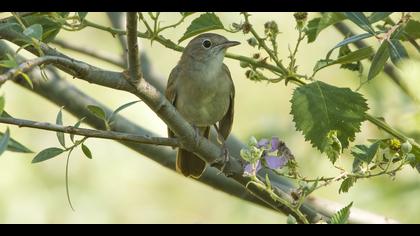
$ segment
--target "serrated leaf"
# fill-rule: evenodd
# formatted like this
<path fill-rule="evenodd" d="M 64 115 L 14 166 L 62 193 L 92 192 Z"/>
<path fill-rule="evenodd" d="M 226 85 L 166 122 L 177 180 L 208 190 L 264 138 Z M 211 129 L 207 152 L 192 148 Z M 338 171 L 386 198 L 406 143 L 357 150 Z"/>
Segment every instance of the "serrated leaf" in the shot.
<path fill-rule="evenodd" d="M 400 65 L 399 62 L 403 59 L 404 59 L 408 58 L 408 54 L 406 50 L 402 44 L 396 39 L 390 39 L 389 41 L 390 57 L 392 62 L 395 66 L 399 66 Z"/>
<path fill-rule="evenodd" d="M 355 35 L 345 39 L 332 48 L 327 54 L 326 58 L 328 59 L 333 51 L 334 49 L 342 47 L 351 43 L 353 43 L 364 39 L 369 38 L 373 36 L 371 33 L 365 33 L 363 34 Z"/>
<path fill-rule="evenodd" d="M 384 41 L 379 48 L 376 53 L 372 61 L 368 74 L 368 80 L 370 80 L 377 76 L 382 70 L 387 61 L 389 57 L 388 41 Z"/>
<path fill-rule="evenodd" d="M 90 159 L 92 159 L 92 155 L 90 149 L 84 144 L 82 144 L 82 150 L 86 157 Z"/>
<path fill-rule="evenodd" d="M 33 151 L 32 151 L 12 138 L 9 138 L 9 140 L 7 148 L 8 151 L 22 153 L 33 153 Z M 5 134 L 1 132 L 0 133 L 0 139 L 2 139 L 3 138 Z"/>
<path fill-rule="evenodd" d="M 374 54 L 374 50 L 370 47 L 365 47 L 352 52 L 351 52 L 334 60 L 322 60 L 327 63 L 319 64 L 317 63 L 314 69 L 315 72 L 328 66 L 334 65 L 337 64 L 346 64 L 366 59 L 373 55 Z"/>
<path fill-rule="evenodd" d="M 337 23 L 347 18 L 340 12 L 326 12 L 319 18 L 315 18 L 311 20 L 308 22 L 306 32 L 308 40 L 308 43 L 315 41 L 320 32 L 328 27 Z"/>
<path fill-rule="evenodd" d="M 360 160 L 368 164 L 372 161 L 378 150 L 380 145 L 380 143 L 379 141 L 370 145 L 369 147 L 365 145 L 356 145 L 351 149 L 351 153 L 355 158 Z"/>
<path fill-rule="evenodd" d="M 39 153 L 33 158 L 32 163 L 38 163 L 43 161 L 48 160 L 57 156 L 64 152 L 65 150 L 59 148 L 53 147 L 52 148 L 48 148 L 43 150 Z"/>
<path fill-rule="evenodd" d="M 350 20 L 364 30 L 372 34 L 375 34 L 375 30 L 372 28 L 371 24 L 368 19 L 363 13 L 364 12 L 344 12 L 344 13 L 349 20 Z"/>
<path fill-rule="evenodd" d="M 384 19 L 388 17 L 389 15 L 393 13 L 394 12 L 373 12 L 368 18 L 368 19 L 370 23 L 371 24 L 375 23 Z"/>
<path fill-rule="evenodd" d="M 350 204 L 340 210 L 332 216 L 329 222 L 331 224 L 346 224 L 350 215 L 350 210 L 352 206 L 353 202 L 350 203 Z"/>
<path fill-rule="evenodd" d="M 78 120 L 74 126 L 75 128 L 79 128 L 79 127 L 86 117 L 81 118 L 79 121 Z M 74 134 L 70 134 L 70 138 L 73 143 L 74 143 Z"/>
<path fill-rule="evenodd" d="M 344 179 L 340 186 L 340 187 L 338 190 L 339 195 L 341 193 L 347 193 L 352 186 L 353 186 L 355 182 L 356 184 L 356 178 L 352 177 L 347 177 L 349 178 Z"/>
<path fill-rule="evenodd" d="M 0 117 L 2 115 L 4 110 L 5 104 L 5 100 L 4 96 L 0 96 Z"/>
<path fill-rule="evenodd" d="M 3 136 L 1 137 L 0 142 L 0 157 L 3 154 L 6 149 L 7 149 L 10 137 L 10 132 L 8 127 L 7 129 Z"/>
<path fill-rule="evenodd" d="M 59 142 L 62 146 L 62 147 L 66 148 L 65 144 L 65 140 L 64 133 L 62 132 L 56 132 L 57 138 Z M 62 111 L 63 107 L 61 107 L 57 115 L 56 120 L 56 124 L 62 126 L 63 124 Z"/>
<path fill-rule="evenodd" d="M 89 12 L 77 12 L 77 13 L 79 17 L 81 22 L 83 22 L 88 13 Z"/>
<path fill-rule="evenodd" d="M 348 88 L 341 88 L 330 85 L 320 81 L 317 81 L 300 87 L 295 90 L 291 101 L 292 105 L 291 113 L 297 130 L 302 131 L 306 140 L 310 140 L 313 146 L 324 152 L 328 144 L 328 133 L 333 130 L 337 130 L 337 136 L 343 148 L 349 147 L 349 140 L 354 139 L 355 133 L 360 131 L 360 125 L 365 119 L 365 113 L 368 109 L 366 101 L 361 94 L 352 91 Z"/>
<path fill-rule="evenodd" d="M 41 40 L 43 32 L 43 29 L 41 25 L 39 24 L 34 24 L 24 30 L 23 33 L 25 35 L 29 37 L 34 38 L 38 40 Z"/>
<path fill-rule="evenodd" d="M 87 107 L 86 107 L 92 114 L 101 119 L 105 121 L 106 121 L 106 114 L 105 112 L 101 107 L 93 105 L 87 105 Z"/>
<path fill-rule="evenodd" d="M 217 15 L 213 13 L 204 13 L 197 18 L 192 21 L 190 25 L 187 29 L 183 36 L 179 39 L 179 43 L 186 39 L 199 34 L 205 32 L 212 30 L 220 29 L 224 29 L 224 27 L 222 23 Z"/>

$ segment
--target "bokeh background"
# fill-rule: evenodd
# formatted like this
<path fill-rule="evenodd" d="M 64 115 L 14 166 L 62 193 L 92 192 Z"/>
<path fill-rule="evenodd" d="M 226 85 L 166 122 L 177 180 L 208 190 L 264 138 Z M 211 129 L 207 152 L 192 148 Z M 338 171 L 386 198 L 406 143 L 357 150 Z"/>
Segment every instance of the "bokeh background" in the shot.
<path fill-rule="evenodd" d="M 0 157 L 0 223 L 285 223 L 285 217 L 270 210 L 238 199 L 175 173 L 113 141 L 88 139 L 87 143 L 95 157 L 90 161 L 79 151 L 74 152 L 70 165 L 70 191 L 76 211 L 72 211 L 67 203 L 64 178 L 65 170 L 65 155 L 37 164 L 30 164 L 34 154 L 19 154 L 7 152 Z M 279 136 L 292 149 L 304 174 L 312 177 L 338 174 L 326 157 L 313 148 L 294 127 L 290 113 L 290 100 L 294 85 L 257 83 L 247 79 L 238 61 L 226 59 L 236 86 L 235 120 L 233 130 L 234 135 L 246 142 L 250 136 L 264 137 Z M 346 194 L 338 194 L 338 183 L 314 193 L 313 195 L 346 204 L 353 201 L 354 206 L 391 217 L 406 223 L 420 223 L 420 180 L 418 172 L 408 167 L 394 178 L 382 177 L 358 181 Z M 402 93 L 385 74 L 381 74 L 371 82 L 363 86 L 360 91 L 368 100 L 371 114 L 383 117 L 394 127 L 414 137 L 420 137 L 420 119 L 419 106 Z M 7 83 L 0 89 L 6 98 L 6 110 L 15 117 L 43 121 L 54 122 L 59 108 L 48 101 L 12 83 Z M 331 26 L 321 33 L 317 41 L 311 44 L 304 42 L 299 51 L 297 64 L 301 73 L 310 74 L 317 60 L 324 57 L 330 48 L 344 38 Z M 252 13 L 250 20 L 262 35 L 265 21 L 274 20 L 278 23 L 281 33 L 278 38 L 280 56 L 287 62 L 288 46 L 294 46 L 297 36 L 293 13 Z M 58 38 L 79 45 L 117 55 L 122 54 L 117 40 L 109 33 L 89 28 L 74 32 L 61 31 Z M 141 46 L 150 59 L 156 74 L 166 79 L 179 58 L 181 53 L 165 48 L 155 41 L 152 45 L 148 40 L 140 40 Z M 63 73 L 64 77 L 91 96 L 114 109 L 122 104 L 137 99 L 130 94 L 93 85 L 74 79 Z M 55 133 L 38 130 L 9 126 L 12 136 L 36 152 L 48 147 L 59 145 Z M 166 136 L 166 126 L 144 104 L 140 103 L 122 112 L 127 118 L 161 135 Z M 406 61 L 398 73 L 416 95 L 420 94 L 420 57 L 410 44 L 405 44 L 412 58 Z M 348 86 L 356 90 L 360 81 L 356 73 L 340 69 L 336 65 L 319 72 L 315 78 L 339 86 Z M 247 45 L 246 40 L 249 36 L 241 33 L 232 34 L 221 31 L 214 31 L 231 39 L 241 41 L 242 45 L 229 49 L 233 53 L 250 56 L 258 50 Z M 366 121 L 362 127 L 362 132 L 357 135 L 355 143 L 364 143 L 366 139 L 387 136 Z M 197 13 L 191 16 L 177 28 L 165 31 L 163 35 L 177 42 Z M 113 66 L 80 54 L 62 49 L 64 53 L 103 68 L 120 70 Z M 238 13 L 217 13 L 224 25 L 241 22 L 242 16 Z M 105 25 L 110 25 L 105 13 L 89 13 L 87 19 Z M 161 13 L 162 26 L 180 19 L 180 13 Z M 64 111 L 64 124 L 74 124 L 76 118 Z M 339 160 L 339 165 L 349 166 L 351 162 L 348 153 Z M 377 48 L 379 43 L 373 39 L 366 41 Z M 309 13 L 309 19 L 316 17 L 318 13 Z M 0 124 L 0 130 L 5 131 L 6 125 Z M 420 18 L 418 13 L 414 13 L 414 18 Z M 361 30 L 352 27 L 357 33 Z"/>

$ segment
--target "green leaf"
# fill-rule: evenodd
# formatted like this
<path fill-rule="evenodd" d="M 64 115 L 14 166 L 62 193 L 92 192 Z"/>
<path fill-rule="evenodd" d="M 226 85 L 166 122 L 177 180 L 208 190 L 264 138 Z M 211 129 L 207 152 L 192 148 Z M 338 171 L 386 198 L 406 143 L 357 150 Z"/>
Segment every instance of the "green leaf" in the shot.
<path fill-rule="evenodd" d="M 399 66 L 399 62 L 403 59 L 404 59 L 408 58 L 408 54 L 406 50 L 402 44 L 396 39 L 390 39 L 389 41 L 390 57 L 392 62 L 395 66 Z"/>
<path fill-rule="evenodd" d="M 370 23 L 371 24 L 375 23 L 384 19 L 388 17 L 389 15 L 393 13 L 394 12 L 373 12 L 368 18 L 368 19 Z"/>
<path fill-rule="evenodd" d="M 187 29 L 183 36 L 179 39 L 179 43 L 186 39 L 199 34 L 205 32 L 218 29 L 224 29 L 224 27 L 222 23 L 216 14 L 212 13 L 204 13 L 197 18 L 192 21 L 190 25 Z"/>
<path fill-rule="evenodd" d="M 325 68 L 325 67 L 337 64 L 346 64 L 362 60 L 368 58 L 374 54 L 374 50 L 370 47 L 365 47 L 360 49 L 353 52 L 351 52 L 334 60 L 320 60 L 323 62 L 319 63 L 320 61 L 317 63 L 314 69 L 314 72 L 318 71 L 321 69 Z"/>
<path fill-rule="evenodd" d="M 319 18 L 315 18 L 308 22 L 306 32 L 308 40 L 308 43 L 314 42 L 321 31 L 332 25 L 333 25 L 345 19 L 346 19 L 345 15 L 339 12 L 326 12 Z"/>
<path fill-rule="evenodd" d="M 42 40 L 41 39 L 43 33 L 43 29 L 41 25 L 39 24 L 34 24 L 24 30 L 23 33 L 25 35 L 29 37 L 34 38 L 38 40 Z"/>
<path fill-rule="evenodd" d="M 327 136 L 327 146 L 325 147 L 325 151 L 332 164 L 334 164 L 338 158 L 339 158 L 342 151 L 342 146 L 339 139 L 337 137 L 337 131 L 335 130 L 333 130 L 329 132 Z"/>
<path fill-rule="evenodd" d="M 5 104 L 5 100 L 4 96 L 0 96 L 0 117 L 2 115 L 4 110 Z"/>
<path fill-rule="evenodd" d="M 18 72 L 19 75 L 22 76 L 22 77 L 28 84 L 31 89 L 35 88 L 34 87 L 32 81 L 26 73 L 22 72 Z"/>
<path fill-rule="evenodd" d="M 81 22 L 83 22 L 88 13 L 89 12 L 77 12 L 78 15 Z"/>
<path fill-rule="evenodd" d="M 94 115 L 99 118 L 105 121 L 106 121 L 106 114 L 105 112 L 101 107 L 93 105 L 87 105 L 87 109 Z"/>
<path fill-rule="evenodd" d="M 7 68 L 14 68 L 18 66 L 18 63 L 17 63 L 15 58 L 8 53 L 6 54 L 7 58 L 6 60 L 1 60 L 0 63 L 0 67 Z"/>
<path fill-rule="evenodd" d="M 32 163 L 38 163 L 55 157 L 59 155 L 65 151 L 65 150 L 59 148 L 53 147 L 52 148 L 48 148 L 43 150 L 35 156 L 33 160 L 32 159 Z"/>
<path fill-rule="evenodd" d="M 3 136 L 1 137 L 0 142 L 0 157 L 3 154 L 6 149 L 7 149 L 10 137 L 10 132 L 8 127 L 7 129 Z"/>
<path fill-rule="evenodd" d="M 339 188 L 339 194 L 341 193 L 345 193 L 349 191 L 349 189 L 353 186 L 356 181 L 356 178 L 352 177 L 347 177 L 349 178 L 344 179 L 342 183 Z"/>
<path fill-rule="evenodd" d="M 373 36 L 371 33 L 365 33 L 363 34 L 355 35 L 348 38 L 347 38 L 339 43 L 330 50 L 327 54 L 326 58 L 329 59 L 330 56 L 334 49 L 342 47 L 351 43 L 353 43 L 364 39 L 369 38 Z"/>
<path fill-rule="evenodd" d="M 90 159 L 92 159 L 92 155 L 90 149 L 84 144 L 82 144 L 82 150 L 86 157 Z"/>
<path fill-rule="evenodd" d="M 366 16 L 361 12 L 344 12 L 344 13 L 349 20 L 350 20 L 364 30 L 372 34 L 375 34 L 375 30 L 372 28 L 371 24 Z"/>
<path fill-rule="evenodd" d="M 140 100 L 136 100 L 138 101 L 133 101 L 122 105 L 115 110 L 110 116 L 108 119 L 108 121 L 110 121 L 114 118 L 117 113 L 127 108 L 132 105 L 134 105 L 136 103 L 140 102 Z"/>
<path fill-rule="evenodd" d="M 369 147 L 365 145 L 356 145 L 351 149 L 351 153 L 355 158 L 360 160 L 368 164 L 372 161 L 378 150 L 380 145 L 380 141 L 377 141 L 369 146 Z"/>
<path fill-rule="evenodd" d="M 349 205 L 343 208 L 336 213 L 332 216 L 329 222 L 331 224 L 346 224 L 350 215 L 350 210 L 352 206 L 353 202 L 352 201 Z"/>
<path fill-rule="evenodd" d="M 382 70 L 387 61 L 389 57 L 388 42 L 386 41 L 384 41 L 379 48 L 376 53 L 372 61 L 368 74 L 368 80 L 370 80 L 377 76 Z"/>
<path fill-rule="evenodd" d="M 297 222 L 296 218 L 292 215 L 289 214 L 287 218 L 287 224 L 297 224 Z"/>
<path fill-rule="evenodd" d="M 77 122 L 74 126 L 75 128 L 79 128 L 79 127 L 83 121 L 84 121 L 86 117 L 81 118 L 78 122 L 77 120 Z M 70 138 L 73 143 L 74 143 L 74 134 L 70 134 Z"/>
<path fill-rule="evenodd" d="M 65 144 L 65 140 L 64 133 L 62 132 L 56 132 L 57 138 L 62 147 L 66 148 Z M 56 120 L 56 124 L 62 126 L 63 124 L 62 111 L 63 107 L 61 107 L 57 115 Z"/>
<path fill-rule="evenodd" d="M 65 22 L 65 17 L 68 16 L 69 12 L 51 12 L 45 13 L 42 12 L 27 16 L 23 18 L 25 22 L 26 22 L 30 25 L 38 24 L 42 25 L 43 31 L 42 37 L 42 41 L 46 43 L 50 42 L 57 36 L 60 31 L 62 26 Z"/>
<path fill-rule="evenodd" d="M 404 29 L 404 33 L 408 34 L 410 37 L 411 38 L 415 40 L 416 39 L 420 38 L 420 21 L 413 20 L 409 20 L 405 26 Z M 402 37 L 403 40 L 407 40 L 407 37 Z"/>
<path fill-rule="evenodd" d="M 185 17 L 186 17 L 195 13 L 196 12 L 180 12 L 181 15 Z"/>
<path fill-rule="evenodd" d="M 9 140 L 7 148 L 8 151 L 22 153 L 34 153 L 29 149 L 12 138 L 9 138 Z M 1 132 L 0 133 L 0 139 L 2 139 L 3 138 L 5 134 Z"/>
<path fill-rule="evenodd" d="M 356 132 L 359 132 L 361 123 L 365 120 L 365 113 L 368 109 L 366 101 L 361 94 L 352 91 L 348 88 L 339 88 L 320 81 L 317 81 L 297 88 L 294 92 L 291 100 L 292 106 L 291 113 L 296 126 L 296 129 L 304 134 L 306 140 L 310 140 L 313 146 L 318 148 L 323 153 L 328 145 L 328 135 L 331 130 L 337 130 L 337 137 L 344 149 L 349 145 L 349 140 L 353 140 Z"/>

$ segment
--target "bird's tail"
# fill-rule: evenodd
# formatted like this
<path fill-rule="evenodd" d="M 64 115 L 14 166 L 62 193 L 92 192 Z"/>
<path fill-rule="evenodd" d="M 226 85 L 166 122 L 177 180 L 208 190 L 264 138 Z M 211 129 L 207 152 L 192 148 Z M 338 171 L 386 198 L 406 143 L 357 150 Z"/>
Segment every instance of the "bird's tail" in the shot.
<path fill-rule="evenodd" d="M 179 148 L 177 152 L 176 161 L 176 171 L 183 174 L 184 176 L 188 177 L 199 178 L 202 174 L 204 171 L 206 167 L 206 163 L 196 155 L 195 154 L 184 149 Z M 208 138 L 209 134 L 210 127 L 207 127 L 203 129 L 200 129 L 200 133 L 203 132 L 203 136 L 207 138 Z"/>

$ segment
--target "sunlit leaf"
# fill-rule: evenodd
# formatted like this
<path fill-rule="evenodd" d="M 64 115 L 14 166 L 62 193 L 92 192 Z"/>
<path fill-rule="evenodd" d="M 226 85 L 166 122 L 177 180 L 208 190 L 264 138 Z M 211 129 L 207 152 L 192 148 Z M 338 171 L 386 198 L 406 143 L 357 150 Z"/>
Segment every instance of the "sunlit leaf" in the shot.
<path fill-rule="evenodd" d="M 368 19 L 370 23 L 371 24 L 375 23 L 384 19 L 388 17 L 389 15 L 393 13 L 394 12 L 373 12 L 368 18 Z"/>
<path fill-rule="evenodd" d="M 372 34 L 375 34 L 375 30 L 372 28 L 371 24 L 368 19 L 363 13 L 364 12 L 344 12 L 344 13 L 349 20 L 350 20 L 364 30 Z"/>
<path fill-rule="evenodd" d="M 105 112 L 101 107 L 93 105 L 87 105 L 87 109 L 94 115 L 99 118 L 103 120 L 106 120 L 106 114 Z"/>
<path fill-rule="evenodd" d="M 84 144 L 82 144 L 82 150 L 86 157 L 90 159 L 92 159 L 92 154 L 89 148 Z"/>
<path fill-rule="evenodd" d="M 369 71 L 368 76 L 368 80 L 370 80 L 377 76 L 383 69 L 389 57 L 388 41 L 384 41 L 379 48 L 376 53 L 372 61 Z"/>
<path fill-rule="evenodd" d="M 351 149 L 351 153 L 355 158 L 360 160 L 368 164 L 372 161 L 378 150 L 380 145 L 380 143 L 379 141 L 370 145 L 369 147 L 365 145 L 356 145 Z"/>
<path fill-rule="evenodd" d="M 197 18 L 192 21 L 190 25 L 187 29 L 183 36 L 179 39 L 179 43 L 186 39 L 192 37 L 201 33 L 213 30 L 220 29 L 224 29 L 224 27 L 222 23 L 217 15 L 213 13 L 204 13 Z"/>

